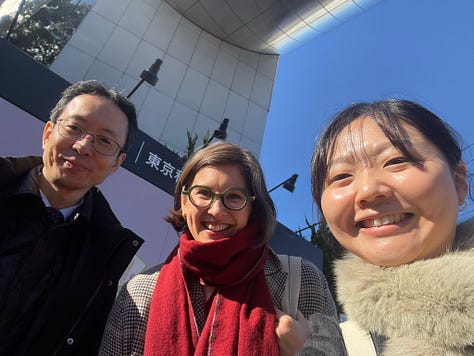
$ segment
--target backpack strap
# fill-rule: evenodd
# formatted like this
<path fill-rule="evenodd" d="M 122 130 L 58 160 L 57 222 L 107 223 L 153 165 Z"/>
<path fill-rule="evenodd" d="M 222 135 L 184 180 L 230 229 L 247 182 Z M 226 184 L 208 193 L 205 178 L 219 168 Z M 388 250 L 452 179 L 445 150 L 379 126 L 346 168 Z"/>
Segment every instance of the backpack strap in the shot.
<path fill-rule="evenodd" d="M 283 312 L 287 313 L 295 319 L 297 318 L 298 305 L 299 297 L 301 286 L 301 257 L 284 255 L 278 254 L 278 258 L 279 258 L 282 265 L 282 269 L 287 273 L 287 276 L 281 302 Z"/>
<path fill-rule="evenodd" d="M 377 356 L 373 341 L 369 333 L 361 328 L 356 322 L 351 320 L 347 320 L 347 321 L 340 323 L 340 326 L 344 340 L 348 356 L 358 356 L 362 355 L 367 356 Z"/>

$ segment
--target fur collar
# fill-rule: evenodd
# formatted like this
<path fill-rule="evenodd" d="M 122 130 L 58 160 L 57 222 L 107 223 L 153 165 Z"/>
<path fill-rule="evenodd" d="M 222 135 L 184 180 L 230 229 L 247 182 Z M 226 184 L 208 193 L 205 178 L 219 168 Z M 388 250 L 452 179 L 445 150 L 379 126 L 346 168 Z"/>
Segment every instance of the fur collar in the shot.
<path fill-rule="evenodd" d="M 474 351 L 474 238 L 473 234 L 474 218 L 458 229 L 454 250 L 438 258 L 420 261 L 396 267 L 381 267 L 370 264 L 353 255 L 349 255 L 335 263 L 338 297 L 349 318 L 356 321 L 363 328 L 389 338 L 385 346 L 384 355 L 464 355 Z"/>

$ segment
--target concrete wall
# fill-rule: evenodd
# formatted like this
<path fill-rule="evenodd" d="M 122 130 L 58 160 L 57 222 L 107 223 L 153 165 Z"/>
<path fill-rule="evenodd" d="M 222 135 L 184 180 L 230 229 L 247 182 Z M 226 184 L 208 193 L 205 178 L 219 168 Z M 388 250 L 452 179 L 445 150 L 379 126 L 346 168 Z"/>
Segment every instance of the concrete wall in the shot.
<path fill-rule="evenodd" d="M 158 0 L 98 0 L 49 69 L 71 82 L 87 79 L 97 79 L 128 94 L 139 81 L 142 70 L 147 69 L 158 58 L 163 59 L 158 82 L 154 88 L 145 82 L 131 97 L 139 112 L 139 129 L 181 155 L 185 153 L 187 145 L 187 130 L 198 135 L 200 142 L 208 130 L 211 135 L 225 117 L 230 118 L 227 141 L 240 143 L 259 156 L 278 62 L 278 55 L 260 54 L 244 50 L 222 41 L 201 29 L 179 14 L 164 1 Z"/>

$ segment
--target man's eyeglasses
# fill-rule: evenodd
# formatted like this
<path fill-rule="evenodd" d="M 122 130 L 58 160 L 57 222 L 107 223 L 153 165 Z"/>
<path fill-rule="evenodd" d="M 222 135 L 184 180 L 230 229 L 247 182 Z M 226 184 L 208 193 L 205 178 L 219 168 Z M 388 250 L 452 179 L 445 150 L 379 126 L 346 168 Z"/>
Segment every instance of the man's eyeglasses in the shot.
<path fill-rule="evenodd" d="M 254 201 L 256 196 L 250 196 L 241 188 L 236 187 L 227 189 L 224 193 L 214 193 L 209 187 L 200 185 L 195 185 L 182 192 L 183 195 L 187 195 L 191 203 L 198 208 L 206 208 L 212 205 L 217 197 L 219 197 L 224 207 L 229 210 L 234 211 L 239 211 L 246 207 L 249 201 Z"/>
<path fill-rule="evenodd" d="M 123 153 L 123 148 L 114 140 L 106 136 L 93 134 L 85 130 L 84 128 L 72 121 L 66 120 L 57 120 L 58 131 L 61 136 L 69 140 L 73 141 L 77 141 L 82 139 L 88 134 L 93 137 L 92 143 L 94 150 L 100 154 L 107 156 L 112 156 L 119 150 Z"/>

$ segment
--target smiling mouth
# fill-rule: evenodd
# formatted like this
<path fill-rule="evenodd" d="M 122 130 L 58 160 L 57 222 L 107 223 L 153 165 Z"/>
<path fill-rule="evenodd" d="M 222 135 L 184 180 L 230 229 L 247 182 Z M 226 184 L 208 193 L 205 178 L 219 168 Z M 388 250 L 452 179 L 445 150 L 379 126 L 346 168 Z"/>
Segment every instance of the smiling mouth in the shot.
<path fill-rule="evenodd" d="M 398 213 L 396 214 L 386 215 L 378 218 L 365 220 L 358 223 L 359 226 L 364 228 L 379 227 L 386 225 L 392 224 L 401 222 L 408 218 L 411 214 L 407 213 Z"/>
<path fill-rule="evenodd" d="M 68 159 L 67 159 L 63 157 L 63 160 L 67 168 L 74 168 L 82 170 L 86 170 L 86 167 L 76 161 Z"/>
<path fill-rule="evenodd" d="M 207 229 L 214 232 L 220 232 L 225 230 L 230 226 L 227 224 L 204 224 L 204 225 L 206 228 Z"/>

